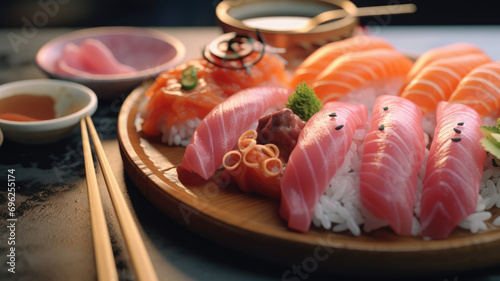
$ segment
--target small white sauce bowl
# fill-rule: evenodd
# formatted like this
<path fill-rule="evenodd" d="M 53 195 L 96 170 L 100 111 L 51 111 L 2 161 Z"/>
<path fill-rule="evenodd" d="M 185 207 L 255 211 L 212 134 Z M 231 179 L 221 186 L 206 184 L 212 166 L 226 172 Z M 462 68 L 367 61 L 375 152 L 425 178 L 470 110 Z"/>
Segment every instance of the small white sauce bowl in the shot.
<path fill-rule="evenodd" d="M 53 98 L 55 102 L 54 108 L 56 116 L 54 119 L 39 121 L 13 121 L 0 119 L 0 128 L 7 139 L 20 143 L 35 144 L 47 143 L 56 141 L 71 133 L 73 129 L 79 125 L 80 118 L 86 114 L 91 115 L 96 111 L 98 103 L 97 96 L 92 90 L 85 86 L 72 82 L 59 80 L 41 79 L 33 79 L 7 83 L 0 86 L 0 100 L 7 97 L 22 94 L 49 96 Z M 65 113 L 76 106 L 81 108 L 75 112 L 67 115 Z"/>
<path fill-rule="evenodd" d="M 46 43 L 36 54 L 35 61 L 38 67 L 51 78 L 75 82 L 86 86 L 94 90 L 99 99 L 111 100 L 131 91 L 135 87 L 149 79 L 154 78 L 166 70 L 179 64 L 185 57 L 185 47 L 180 40 L 166 33 L 153 29 L 133 27 L 118 27 L 100 27 L 78 30 L 58 37 Z M 77 76 L 71 76 L 59 73 L 55 70 L 55 66 L 62 54 L 64 47 L 69 43 L 80 45 L 87 38 L 92 38 L 100 41 L 109 48 L 117 60 L 124 64 L 134 67 L 138 71 L 124 74 L 93 74 L 81 71 Z"/>

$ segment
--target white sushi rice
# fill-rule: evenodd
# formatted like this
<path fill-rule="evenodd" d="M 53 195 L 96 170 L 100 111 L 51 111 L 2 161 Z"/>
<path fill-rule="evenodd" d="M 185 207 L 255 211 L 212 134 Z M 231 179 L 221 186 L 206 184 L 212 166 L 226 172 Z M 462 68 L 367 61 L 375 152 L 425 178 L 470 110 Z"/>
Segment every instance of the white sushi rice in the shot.
<path fill-rule="evenodd" d="M 492 159 L 489 155 L 485 161 L 485 168 L 481 182 L 478 198 L 478 203 L 476 208 L 476 212 L 472 214 L 459 224 L 460 227 L 468 229 L 473 233 L 488 229 L 488 226 L 500 226 L 500 217 L 495 218 L 491 225 L 488 221 L 492 218 L 493 215 L 490 211 L 493 207 L 500 208 L 500 168 L 494 167 L 492 163 Z"/>
<path fill-rule="evenodd" d="M 158 129 L 162 132 L 161 141 L 165 143 L 170 146 L 185 146 L 189 145 L 192 136 L 195 130 L 201 122 L 201 118 L 194 118 L 175 123 L 172 127 L 166 127 L 164 119 L 158 123 Z"/>
<path fill-rule="evenodd" d="M 349 150 L 346 155 L 343 163 L 338 169 L 335 175 L 331 180 L 329 186 L 321 197 L 317 205 L 313 218 L 313 224 L 318 227 L 322 227 L 326 229 L 331 229 L 335 232 L 340 232 L 348 230 L 353 234 L 357 236 L 361 234 L 361 226 L 365 221 L 359 196 L 359 171 L 360 173 L 364 138 L 367 132 L 367 127 L 355 131 Z"/>
<path fill-rule="evenodd" d="M 424 132 L 425 133 L 431 138 L 435 137 L 434 136 L 434 132 L 436 125 L 436 113 L 434 112 L 429 112 L 431 113 L 424 114 L 422 120 L 422 128 Z"/>
<path fill-rule="evenodd" d="M 497 122 L 498 116 L 500 116 L 500 110 L 498 111 L 496 111 L 492 112 L 488 115 L 482 118 L 483 125 L 486 126 L 496 126 Z"/>

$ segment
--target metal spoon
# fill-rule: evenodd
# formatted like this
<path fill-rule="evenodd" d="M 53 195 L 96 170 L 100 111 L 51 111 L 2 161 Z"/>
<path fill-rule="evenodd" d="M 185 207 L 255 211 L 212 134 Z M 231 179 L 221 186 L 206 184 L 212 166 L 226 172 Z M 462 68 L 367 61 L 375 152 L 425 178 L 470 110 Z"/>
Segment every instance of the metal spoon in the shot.
<path fill-rule="evenodd" d="M 295 33 L 307 33 L 321 24 L 330 21 L 347 17 L 362 17 L 367 16 L 388 15 L 403 14 L 414 13 L 417 9 L 416 5 L 412 4 L 400 4 L 398 5 L 388 5 L 380 6 L 362 7 L 357 9 L 355 14 L 349 14 L 346 10 L 342 9 L 332 10 L 323 12 L 315 16 L 308 20 L 304 26 L 293 30 L 291 30 Z"/>

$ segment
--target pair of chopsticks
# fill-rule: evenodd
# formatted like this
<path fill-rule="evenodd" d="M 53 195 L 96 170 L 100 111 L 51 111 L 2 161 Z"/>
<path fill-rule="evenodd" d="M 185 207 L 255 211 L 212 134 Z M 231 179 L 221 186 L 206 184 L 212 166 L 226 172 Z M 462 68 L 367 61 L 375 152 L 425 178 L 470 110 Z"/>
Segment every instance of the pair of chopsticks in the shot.
<path fill-rule="evenodd" d="M 99 161 L 105 180 L 128 250 L 136 276 L 138 281 L 154 281 L 158 280 L 150 259 L 148 255 L 144 244 L 116 180 L 110 166 L 96 130 L 90 116 L 87 115 L 80 120 L 86 173 L 91 219 L 92 232 L 96 262 L 98 280 L 103 281 L 119 281 L 111 245 L 110 238 L 99 192 L 87 128 L 87 124 Z"/>

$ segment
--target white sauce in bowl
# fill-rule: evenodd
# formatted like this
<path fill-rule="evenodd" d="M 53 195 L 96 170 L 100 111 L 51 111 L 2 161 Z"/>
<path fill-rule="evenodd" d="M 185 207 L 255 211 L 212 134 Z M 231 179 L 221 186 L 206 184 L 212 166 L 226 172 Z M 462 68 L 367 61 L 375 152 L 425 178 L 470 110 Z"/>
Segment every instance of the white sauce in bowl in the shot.
<path fill-rule="evenodd" d="M 241 21 L 247 26 L 257 29 L 264 29 L 278 31 L 294 30 L 303 27 L 310 19 L 309 17 L 293 16 L 274 16 L 270 17 L 260 17 L 245 19 Z"/>

